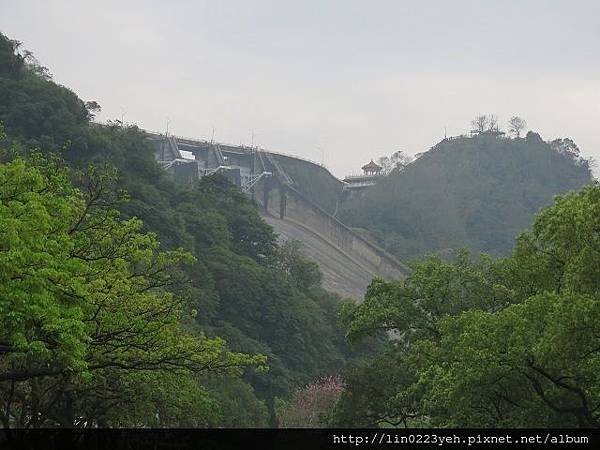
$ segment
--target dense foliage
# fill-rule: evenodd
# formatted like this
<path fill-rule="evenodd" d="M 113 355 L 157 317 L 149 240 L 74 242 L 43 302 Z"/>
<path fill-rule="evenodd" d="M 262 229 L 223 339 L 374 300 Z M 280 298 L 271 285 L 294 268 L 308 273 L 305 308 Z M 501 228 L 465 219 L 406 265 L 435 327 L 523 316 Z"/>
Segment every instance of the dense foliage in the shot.
<path fill-rule="evenodd" d="M 159 322 L 166 321 L 173 330 L 163 344 L 198 346 L 198 358 L 240 359 L 238 367 L 259 362 L 245 355 L 266 355 L 268 371 L 250 371 L 201 376 L 189 371 L 185 379 L 164 371 L 153 380 L 140 372 L 121 380 L 119 372 L 98 375 L 86 372 L 101 355 L 88 351 L 91 331 L 81 325 L 90 322 L 94 310 L 44 295 L 39 306 L 29 305 L 26 292 L 10 301 L 24 302 L 23 318 L 13 316 L 6 296 L 1 297 L 3 311 L 2 348 L 18 348 L 18 353 L 0 353 L 1 365 L 17 363 L 28 369 L 27 351 L 41 358 L 56 358 L 55 364 L 70 371 L 68 381 L 58 374 L 60 383 L 86 382 L 84 391 L 109 396 L 96 405 L 99 411 L 110 406 L 112 417 L 94 417 L 97 423 L 148 425 L 156 423 L 156 405 L 168 405 L 169 411 L 160 411 L 161 424 L 254 426 L 276 423 L 273 404 L 277 398 L 290 399 L 295 387 L 338 370 L 350 355 L 337 316 L 341 300 L 320 288 L 320 275 L 315 265 L 303 259 L 294 244 L 279 248 L 273 230 L 261 220 L 252 201 L 221 176 L 207 177 L 193 187 L 176 185 L 155 162 L 152 149 L 141 130 L 118 123 L 99 125 L 89 122 L 98 106 L 93 102 L 84 102 L 66 88 L 55 84 L 29 53 L 19 52 L 19 44 L 0 35 L 0 120 L 7 130 L 1 148 L 13 150 L 5 154 L 2 169 L 7 174 L 18 170 L 26 202 L 41 188 L 36 183 L 54 183 L 50 171 L 43 168 L 54 152 L 71 170 L 60 172 L 60 185 L 39 199 L 43 207 L 33 207 L 32 214 L 47 214 L 60 206 L 65 213 L 23 241 L 21 225 L 15 222 L 3 245 L 20 245 L 19 252 L 35 252 L 44 241 L 39 233 L 67 232 L 80 215 L 84 199 L 94 195 L 94 174 L 105 173 L 104 167 L 116 167 L 116 172 L 102 189 L 102 195 L 114 196 L 126 190 L 130 201 L 101 206 L 91 219 L 111 228 L 99 228 L 107 252 L 111 247 L 125 261 L 101 267 L 111 275 L 97 282 L 115 289 L 144 289 L 144 294 L 131 299 L 132 305 L 119 303 L 130 296 L 125 290 L 114 300 L 115 328 L 125 323 L 144 328 L 144 304 L 150 314 L 162 311 Z M 86 289 L 83 277 L 101 262 L 90 262 L 91 268 L 72 267 L 68 255 L 75 250 L 69 238 L 59 234 L 47 243 L 57 252 L 55 266 L 37 274 L 38 266 L 26 267 L 42 280 L 67 280 L 75 270 L 73 294 Z M 132 276 L 141 264 L 152 284 L 158 268 L 178 274 L 177 286 L 144 286 L 143 277 L 127 283 L 128 272 Z M 138 398 L 146 404 L 133 412 L 126 404 L 113 405 L 109 393 L 118 391 L 122 398 Z M 9 199 L 2 201 L 3 220 L 13 221 L 19 213 Z M 48 330 L 38 317 L 66 322 L 70 334 L 56 331 L 55 323 Z M 196 418 L 183 419 L 182 412 L 194 404 L 201 408 Z M 26 319 L 36 335 L 23 337 L 18 331 Z M 104 248 L 85 247 L 85 240 L 94 241 L 87 233 L 81 239 L 83 250 L 102 252 Z M 76 177 L 77 171 L 92 164 L 97 168 L 86 176 Z M 43 155 L 31 161 L 26 156 L 31 148 L 38 148 Z M 18 395 L 6 377 L 3 395 Z M 50 383 L 39 388 L 55 394 L 60 385 Z M 77 399 L 90 403 L 92 398 L 69 389 Z M 14 280 L 1 288 L 14 289 L 24 285 Z M 189 333 L 191 341 L 175 339 L 176 333 Z M 104 340 L 102 349 L 112 352 L 111 340 Z M 4 185 L 9 198 L 13 184 Z M 8 270 L 2 276 L 20 276 Z M 101 300 L 91 296 L 90 306 Z M 132 255 L 122 255 L 131 246 Z M 170 301 L 174 308 L 163 311 Z M 53 340 L 48 349 L 44 339 Z M 173 393 L 177 384 L 182 394 Z M 188 405 L 180 403 L 186 396 Z"/>
<path fill-rule="evenodd" d="M 263 426 L 280 422 L 285 426 L 379 426 L 386 425 L 504 427 L 509 426 L 600 426 L 600 186 L 592 185 L 561 197 L 539 213 L 531 230 L 520 235 L 511 254 L 512 235 L 530 223 L 535 211 L 555 194 L 590 183 L 589 167 L 569 138 L 546 143 L 533 133 L 511 140 L 490 132 L 444 141 L 415 162 L 386 178 L 363 197 L 348 201 L 342 214 L 351 224 L 367 228 L 398 256 L 417 255 L 428 250 L 445 251 L 462 245 L 511 255 L 501 259 L 461 252 L 451 260 L 435 255 L 413 262 L 411 275 L 400 281 L 373 280 L 362 304 L 346 304 L 342 311 L 347 337 L 337 324 L 341 300 L 320 288 L 320 274 L 315 264 L 301 257 L 297 242 L 279 246 L 271 228 L 261 220 L 252 201 L 221 176 L 206 177 L 192 187 L 175 184 L 157 165 L 143 131 L 117 123 L 98 125 L 90 122 L 98 107 L 52 81 L 46 69 L 16 43 L 0 35 L 0 121 L 7 131 L 0 136 L 0 417 L 3 426 Z M 302 182 L 312 199 L 333 180 L 323 174 L 315 184 Z M 357 359 L 344 338 L 378 352 Z M 328 211 L 334 208 L 336 196 L 321 196 Z M 342 378 L 320 378 L 342 371 Z M 302 170 L 290 174 L 302 181 Z"/>
<path fill-rule="evenodd" d="M 207 391 L 198 381 L 202 378 L 265 361 L 261 358 L 229 353 L 220 339 L 207 339 L 200 333 L 187 332 L 181 324 L 191 313 L 180 296 L 169 290 L 180 282 L 176 268 L 180 263 L 192 261 L 191 255 L 178 251 L 159 251 L 155 236 L 141 231 L 142 224 L 138 219 L 121 220 L 113 205 L 109 177 L 93 172 L 89 174 L 84 192 L 72 187 L 68 177 L 69 171 L 52 160 L 39 159 L 29 163 L 18 157 L 0 166 L 0 327 L 0 390 L 3 399 L 0 419 L 5 427 L 68 426 L 205 425 L 216 422 L 217 411 Z"/>
<path fill-rule="evenodd" d="M 549 205 L 555 195 L 579 188 L 592 182 L 588 162 L 580 158 L 568 139 L 546 143 L 537 134 L 530 132 L 526 138 L 507 138 L 495 133 L 482 133 L 474 136 L 445 139 L 408 166 L 394 172 L 364 193 L 364 197 L 355 197 L 344 202 L 340 211 L 340 219 L 351 226 L 366 228 L 382 246 L 402 259 L 408 259 L 432 252 L 448 255 L 455 249 L 465 246 L 476 252 L 480 251 L 503 256 L 512 250 L 514 236 L 532 223 L 534 214 L 542 207 Z"/>
<path fill-rule="evenodd" d="M 474 262 L 465 251 L 452 262 L 445 262 L 438 257 L 430 257 L 415 263 L 412 274 L 405 280 L 396 282 L 372 281 L 364 303 L 345 309 L 349 338 L 356 339 L 385 331 L 395 334 L 387 349 L 373 360 L 356 364 L 344 375 L 347 387 L 337 408 L 337 421 L 342 426 L 393 424 L 462 427 L 600 427 L 600 186 L 594 185 L 561 197 L 538 214 L 532 230 L 521 234 L 512 255 L 501 260 L 483 257 Z"/>

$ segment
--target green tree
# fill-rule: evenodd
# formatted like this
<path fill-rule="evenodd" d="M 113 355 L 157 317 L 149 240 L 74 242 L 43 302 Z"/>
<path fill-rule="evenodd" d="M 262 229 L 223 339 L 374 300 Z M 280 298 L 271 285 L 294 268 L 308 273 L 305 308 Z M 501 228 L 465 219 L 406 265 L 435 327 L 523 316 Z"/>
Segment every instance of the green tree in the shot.
<path fill-rule="evenodd" d="M 385 333 L 392 338 L 385 353 L 369 363 L 350 368 L 345 377 L 347 388 L 342 397 L 337 413 L 337 421 L 343 425 L 413 424 L 425 417 L 422 406 L 423 389 L 419 384 L 420 366 L 425 363 L 412 351 L 424 341 L 436 345 L 443 337 L 440 325 L 443 319 L 471 309 L 481 310 L 498 309 L 509 302 L 509 292 L 504 286 L 497 284 L 493 271 L 496 262 L 484 256 L 478 261 L 472 262 L 468 251 L 459 252 L 454 262 L 445 262 L 440 257 L 432 256 L 412 264 L 411 273 L 406 279 L 392 282 L 374 279 L 368 289 L 364 301 L 357 305 L 346 305 L 342 312 L 343 319 L 347 325 L 347 336 L 353 342 L 369 336 Z M 385 386 L 377 385 L 376 379 L 388 380 Z M 363 393 L 363 387 L 367 387 L 368 391 Z M 358 405 L 364 405 L 366 409 L 361 409 Z"/>
<path fill-rule="evenodd" d="M 298 241 L 287 241 L 280 245 L 278 249 L 277 267 L 289 275 L 296 282 L 296 286 L 301 290 L 306 291 L 314 287 L 320 286 L 322 279 L 322 275 L 317 264 L 314 262 L 306 259 L 300 254 L 302 242 Z"/>
<path fill-rule="evenodd" d="M 183 407 L 189 398 L 204 399 L 196 405 L 210 404 L 209 397 L 198 382 L 200 377 L 221 372 L 238 371 L 245 366 L 260 363 L 264 359 L 228 352 L 223 341 L 192 334 L 181 326 L 189 312 L 183 300 L 169 289 L 183 281 L 175 266 L 193 261 L 191 255 L 179 250 L 159 252 L 155 235 L 141 232 L 142 224 L 138 219 L 121 220 L 115 209 L 111 175 L 90 170 L 84 192 L 73 188 L 69 180 L 69 171 L 57 161 L 36 158 L 31 163 L 19 158 L 0 166 L 0 356 L 0 381 L 4 399 L 1 417 L 5 426 L 38 426 L 56 424 L 64 426 L 123 425 L 153 424 L 157 416 L 160 424 L 177 424 L 173 404 Z M 201 425 L 210 411 L 204 410 L 187 418 L 189 424 Z M 129 409 L 136 411 L 137 416 L 114 414 Z M 159 415 L 168 404 L 171 410 Z"/>
<path fill-rule="evenodd" d="M 364 303 L 345 309 L 349 338 L 357 338 L 383 331 L 393 333 L 386 359 L 395 363 L 367 365 L 347 374 L 347 387 L 338 406 L 337 421 L 344 424 L 412 423 L 433 426 L 468 427 L 550 427 L 563 426 L 600 427 L 600 330 L 598 326 L 600 311 L 600 187 L 596 185 L 557 198 L 554 204 L 539 213 L 532 229 L 520 235 L 512 256 L 499 260 L 484 258 L 472 263 L 466 254 L 459 255 L 455 262 L 446 263 L 437 258 L 428 258 L 414 265 L 414 272 L 405 280 L 391 284 L 376 279 L 370 286 Z M 384 389 L 371 382 L 377 376 L 391 381 Z M 370 403 L 369 395 L 379 400 Z"/>

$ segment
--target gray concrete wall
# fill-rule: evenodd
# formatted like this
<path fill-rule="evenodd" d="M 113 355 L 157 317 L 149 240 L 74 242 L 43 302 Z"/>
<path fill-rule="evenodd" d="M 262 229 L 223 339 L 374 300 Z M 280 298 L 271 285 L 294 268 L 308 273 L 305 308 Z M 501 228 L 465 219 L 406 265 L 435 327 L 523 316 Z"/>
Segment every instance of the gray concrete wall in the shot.
<path fill-rule="evenodd" d="M 350 287 L 355 298 L 358 291 L 364 293 L 368 284 L 365 279 L 370 280 L 374 275 L 389 279 L 402 278 L 408 274 L 408 269 L 401 263 L 382 249 L 365 239 L 312 202 L 294 188 L 271 181 L 271 184 L 263 183 L 255 193 L 255 199 L 262 207 L 265 215 L 278 220 L 269 220 L 276 232 L 285 233 L 287 238 L 305 239 L 307 230 L 320 239 L 312 239 L 305 244 L 320 247 L 307 249 L 306 253 L 312 255 L 332 252 L 331 247 L 339 250 L 336 261 L 340 267 L 332 266 L 330 258 L 318 260 L 326 279 L 345 279 L 348 288 L 339 287 L 345 283 L 336 281 L 335 286 L 329 286 L 339 293 L 345 294 Z M 353 269 L 350 271 L 342 268 L 342 264 Z M 295 226 L 296 232 L 292 234 L 290 226 Z"/>
<path fill-rule="evenodd" d="M 382 249 L 369 242 L 313 203 L 304 198 L 298 191 L 288 188 L 286 215 L 301 222 L 321 234 L 340 248 L 356 257 L 369 263 L 375 270 L 378 275 L 388 278 L 396 278 L 405 276 L 409 271 L 401 263 Z"/>

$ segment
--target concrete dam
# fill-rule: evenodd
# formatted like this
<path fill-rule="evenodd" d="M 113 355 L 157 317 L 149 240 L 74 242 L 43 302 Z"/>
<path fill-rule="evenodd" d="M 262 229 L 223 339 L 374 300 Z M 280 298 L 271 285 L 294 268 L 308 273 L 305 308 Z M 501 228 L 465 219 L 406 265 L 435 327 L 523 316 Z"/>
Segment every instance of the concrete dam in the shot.
<path fill-rule="evenodd" d="M 342 223 L 334 217 L 344 184 L 323 167 L 317 164 L 303 159 L 243 146 L 234 146 L 193 139 L 149 133 L 149 138 L 153 143 L 157 161 L 178 179 L 187 182 L 217 172 L 224 174 L 244 192 L 252 196 L 258 205 L 260 214 L 267 223 L 272 226 L 280 240 L 297 240 L 302 242 L 301 251 L 306 257 L 318 263 L 323 275 L 323 287 L 344 297 L 361 299 L 373 277 L 378 276 L 388 279 L 403 278 L 408 272 L 406 266 L 372 242 Z M 319 188 L 326 187 L 327 195 L 310 191 Z M 312 200 L 317 193 L 321 201 L 321 205 Z"/>

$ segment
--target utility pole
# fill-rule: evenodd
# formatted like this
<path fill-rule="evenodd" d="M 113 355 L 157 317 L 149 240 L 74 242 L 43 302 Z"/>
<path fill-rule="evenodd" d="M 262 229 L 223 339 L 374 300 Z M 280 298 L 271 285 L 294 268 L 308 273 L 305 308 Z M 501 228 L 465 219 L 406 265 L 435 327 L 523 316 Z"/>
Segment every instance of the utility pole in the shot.
<path fill-rule="evenodd" d="M 250 149 L 251 173 L 251 177 L 254 176 L 255 176 L 255 170 L 256 172 L 255 165 L 256 151 L 252 145 Z M 251 192 L 254 192 L 254 188 L 250 188 L 252 189 Z"/>
<path fill-rule="evenodd" d="M 166 117 L 166 134 L 164 135 L 168 136 L 169 132 L 169 117 Z"/>
<path fill-rule="evenodd" d="M 251 177 L 255 175 L 255 161 L 254 141 L 254 130 L 251 130 L 251 141 L 250 152 L 251 160 L 250 158 L 251 164 Z"/>

